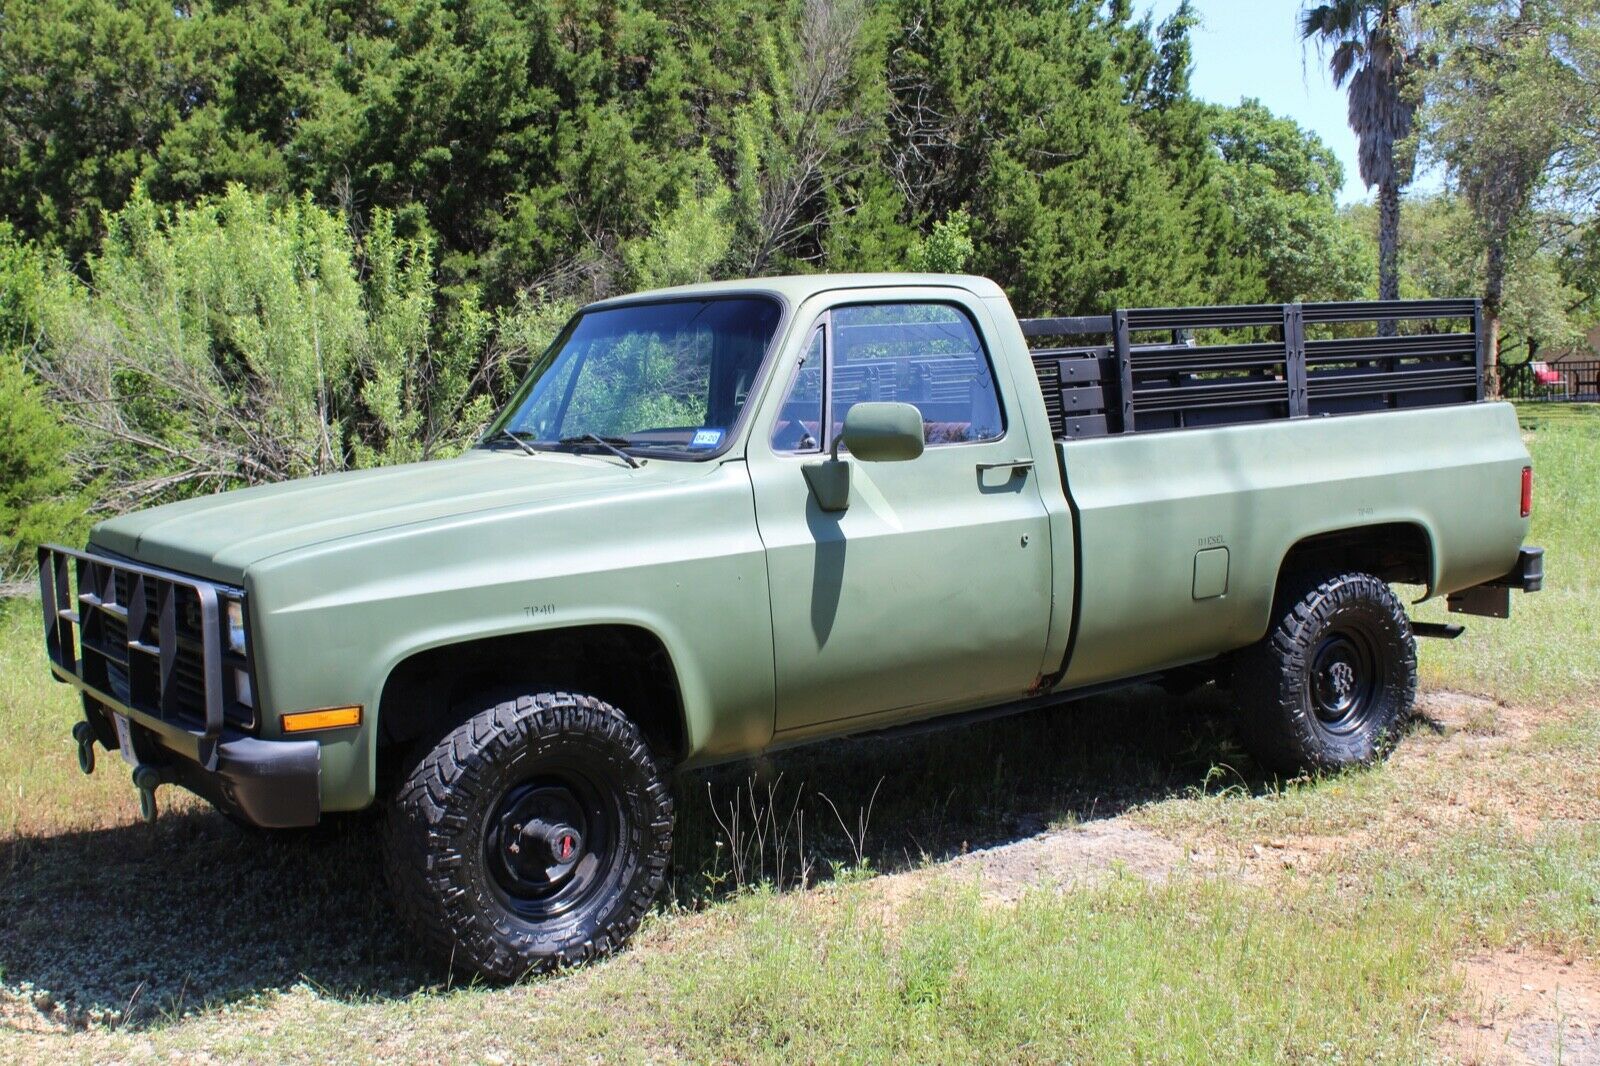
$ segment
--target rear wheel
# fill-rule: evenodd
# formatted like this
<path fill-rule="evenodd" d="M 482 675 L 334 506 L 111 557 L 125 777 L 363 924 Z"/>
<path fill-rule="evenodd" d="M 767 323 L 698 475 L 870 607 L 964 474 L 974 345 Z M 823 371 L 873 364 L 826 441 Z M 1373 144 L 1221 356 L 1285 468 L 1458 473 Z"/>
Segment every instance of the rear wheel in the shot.
<path fill-rule="evenodd" d="M 1279 599 L 1273 626 L 1262 641 L 1241 653 L 1234 662 L 1234 687 L 1239 703 L 1239 725 L 1248 750 L 1268 769 L 1287 773 L 1336 769 L 1369 762 L 1388 753 L 1411 712 L 1416 688 L 1416 645 L 1403 605 L 1384 581 L 1367 573 L 1347 573 L 1318 582 L 1302 581 Z"/>
<path fill-rule="evenodd" d="M 545 693 L 502 702 L 471 717 L 441 740 L 408 775 L 389 814 L 387 870 L 401 915 L 434 956 L 466 971 L 496 980 L 514 980 L 525 974 L 608 954 L 629 939 L 662 886 L 670 850 L 673 802 L 662 774 L 637 728 L 615 708 L 589 696 Z"/>

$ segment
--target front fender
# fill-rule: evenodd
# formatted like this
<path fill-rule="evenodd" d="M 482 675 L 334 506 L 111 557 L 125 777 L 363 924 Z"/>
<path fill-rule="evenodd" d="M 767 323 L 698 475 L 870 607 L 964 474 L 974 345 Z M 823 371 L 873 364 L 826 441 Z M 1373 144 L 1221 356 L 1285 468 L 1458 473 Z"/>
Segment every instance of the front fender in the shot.
<path fill-rule="evenodd" d="M 681 479 L 610 497 L 579 499 L 530 509 L 511 508 L 325 544 L 265 561 L 247 575 L 266 735 L 276 735 L 278 713 L 360 701 L 369 711 L 361 727 L 323 735 L 323 810 L 352 810 L 372 802 L 376 767 L 376 711 L 392 669 L 417 652 L 483 638 L 596 624 L 632 624 L 653 633 L 667 650 L 677 671 L 690 759 L 700 760 L 757 751 L 771 740 L 774 713 L 771 620 L 763 550 L 755 531 L 749 481 L 742 462 L 726 462 Z"/>

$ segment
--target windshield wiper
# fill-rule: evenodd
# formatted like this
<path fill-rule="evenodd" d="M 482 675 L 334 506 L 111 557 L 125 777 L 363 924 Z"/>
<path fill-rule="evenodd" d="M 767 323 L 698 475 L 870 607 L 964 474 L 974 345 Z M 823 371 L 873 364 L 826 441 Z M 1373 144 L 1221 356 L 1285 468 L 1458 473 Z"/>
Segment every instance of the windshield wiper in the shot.
<path fill-rule="evenodd" d="M 538 451 L 522 438 L 517 431 L 507 428 L 503 428 L 485 439 L 484 443 L 495 441 L 503 437 L 509 439 L 519 447 L 522 451 L 531 456 L 538 456 Z"/>
<path fill-rule="evenodd" d="M 621 447 L 633 443 L 625 437 L 605 437 L 592 432 L 561 438 L 557 443 L 563 446 L 573 446 L 585 444 L 596 444 L 622 459 L 632 468 L 636 469 L 641 465 L 639 461 Z"/>

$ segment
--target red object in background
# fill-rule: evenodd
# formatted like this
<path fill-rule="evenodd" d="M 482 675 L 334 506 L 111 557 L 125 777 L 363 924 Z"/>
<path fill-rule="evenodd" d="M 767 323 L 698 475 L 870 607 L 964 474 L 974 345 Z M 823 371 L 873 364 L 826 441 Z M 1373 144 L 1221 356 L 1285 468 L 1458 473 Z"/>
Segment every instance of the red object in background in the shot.
<path fill-rule="evenodd" d="M 1547 363 L 1540 361 L 1535 361 L 1532 365 L 1535 381 L 1541 385 L 1553 385 L 1560 384 L 1562 379 L 1560 372 L 1554 369 Z"/>
<path fill-rule="evenodd" d="M 1531 516 L 1531 508 L 1533 484 L 1533 472 L 1531 466 L 1525 466 L 1522 471 L 1521 490 L 1521 517 L 1525 518 Z"/>

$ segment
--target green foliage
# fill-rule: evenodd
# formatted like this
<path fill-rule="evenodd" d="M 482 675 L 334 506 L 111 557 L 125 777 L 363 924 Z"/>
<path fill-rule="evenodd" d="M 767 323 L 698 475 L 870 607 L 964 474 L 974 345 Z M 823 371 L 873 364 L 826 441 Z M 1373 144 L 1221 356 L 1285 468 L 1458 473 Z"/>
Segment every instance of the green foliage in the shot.
<path fill-rule="evenodd" d="M 483 353 L 492 346 L 496 318 L 481 307 L 472 289 L 460 294 L 436 314 L 431 237 L 403 238 L 396 236 L 393 215 L 379 210 L 361 248 L 365 255 L 364 299 L 367 324 L 359 371 L 362 412 L 353 416 L 350 459 L 360 467 L 421 460 L 447 454 L 464 446 L 492 414 L 491 396 L 475 387 Z"/>
<path fill-rule="evenodd" d="M 301 0 L 164 5 L 149 0 L 0 0 L 0 212 L 53 257 L 36 281 L 28 357 L 81 436 L 81 483 L 98 480 L 110 509 L 297 474 L 444 455 L 467 440 L 578 305 L 600 295 L 741 274 L 917 268 L 989 274 L 1024 314 L 1102 312 L 1115 305 L 1335 298 L 1364 292 L 1373 257 L 1353 221 L 1332 208 L 1339 170 L 1320 141 L 1254 102 L 1218 109 L 1190 93 L 1192 8 L 1185 2 L 1159 25 L 1128 0 L 531 0 L 392 0 L 357 6 Z M 1561 270 L 1517 282 L 1539 306 L 1595 292 L 1592 242 L 1575 230 L 1551 259 Z"/>
<path fill-rule="evenodd" d="M 1374 273 L 1375 258 L 1347 220 L 1336 212 L 1335 196 L 1343 183 L 1343 171 L 1332 151 L 1318 137 L 1287 118 L 1276 116 L 1257 100 L 1247 99 L 1237 107 L 1213 109 L 1210 135 L 1223 160 L 1220 183 L 1235 221 L 1240 257 L 1259 257 L 1266 299 L 1277 302 L 1353 299 L 1364 294 Z"/>
<path fill-rule="evenodd" d="M 891 7 L 858 0 L 813 0 L 803 3 L 748 6 L 739 4 L 715 5 L 708 32 L 720 35 L 741 24 L 748 26 L 735 94 L 728 100 L 726 116 L 708 122 L 710 136 L 728 154 L 738 252 L 730 264 L 737 272 L 758 275 L 816 260 L 824 227 L 853 208 L 854 191 L 867 181 L 877 146 L 884 141 L 889 98 L 882 71 Z"/>
<path fill-rule="evenodd" d="M 59 277 L 42 315 L 46 344 L 40 356 L 44 374 L 63 392 L 89 402 L 81 414 L 101 465 L 135 502 L 180 493 L 336 469 L 344 454 L 344 434 L 332 412 L 349 401 L 366 327 L 350 241 L 341 220 L 303 198 L 277 208 L 236 186 L 218 201 L 171 210 L 158 206 L 138 187 L 127 207 L 109 218 L 107 237 L 88 265 L 90 286 Z"/>
<path fill-rule="evenodd" d="M 1158 27 L 1120 0 L 1106 8 L 1089 0 L 869 4 L 861 0 L 710 0 L 697 4 L 627 1 L 393 0 L 371 8 L 292 0 L 176 6 L 118 0 L 0 1 L 0 209 L 29 237 L 61 248 L 74 264 L 88 261 L 139 178 L 151 203 L 168 207 L 222 196 L 229 185 L 338 206 L 361 230 L 381 208 L 398 238 L 432 240 L 437 299 L 475 301 L 494 315 L 534 289 L 560 300 L 715 274 L 899 267 L 922 230 L 962 208 L 970 213 L 971 268 L 998 275 L 1025 310 L 1102 310 L 1110 303 L 1256 298 L 1260 271 L 1237 231 L 1208 131 L 1207 109 L 1188 93 L 1190 9 L 1186 5 Z"/>
<path fill-rule="evenodd" d="M 1525 279 L 1515 265 L 1532 248 L 1546 245 L 1553 213 L 1562 243 L 1581 249 L 1595 227 L 1596 187 L 1600 180 L 1600 107 L 1594 88 L 1600 73 L 1600 14 L 1592 0 L 1549 0 L 1538 3 L 1444 1 L 1428 9 L 1426 22 L 1436 54 L 1428 79 L 1427 135 L 1432 153 L 1443 163 L 1471 211 L 1485 263 L 1481 288 L 1493 338 L 1498 338 L 1503 314 L 1510 328 L 1512 300 L 1529 304 L 1529 281 L 1543 282 L 1545 304 L 1555 297 L 1553 278 Z M 1593 279 L 1580 271 L 1563 271 L 1561 282 L 1588 286 L 1580 302 L 1594 303 Z M 1493 343 L 1489 357 L 1496 360 L 1503 344 Z"/>
<path fill-rule="evenodd" d="M 929 235 L 914 242 L 907 257 L 907 269 L 922 272 L 958 274 L 964 272 L 976 248 L 969 234 L 972 222 L 971 217 L 965 210 L 957 209 L 944 219 L 935 222 Z"/>
<path fill-rule="evenodd" d="M 1124 303 L 1183 302 L 1213 295 L 1205 244 L 1213 235 L 1191 223 L 1178 165 L 1165 158 L 1158 139 L 1140 126 L 1133 100 L 1137 71 L 1122 53 L 1130 37 L 1143 31 L 1126 22 L 1126 10 L 1102 14 L 1096 5 L 1080 2 L 1042 4 L 904 1 L 890 54 L 889 77 L 901 122 L 891 127 L 885 163 L 914 217 L 944 215 L 960 207 L 972 212 L 973 268 L 1005 285 L 1020 313 L 1067 312 Z"/>
<path fill-rule="evenodd" d="M 101 210 L 122 205 L 134 180 L 155 170 L 164 136 L 183 122 L 185 103 L 212 96 L 216 41 L 210 24 L 174 17 L 174 5 L 157 0 L 114 3 L 91 0 L 6 0 L 0 7 L 0 205 L 0 215 L 12 220 L 25 237 L 59 243 L 76 256 L 92 246 Z"/>
<path fill-rule="evenodd" d="M 1381 299 L 1396 299 L 1399 291 L 1398 240 L 1401 189 L 1412 181 L 1416 157 L 1416 112 L 1420 97 L 1420 67 L 1416 22 L 1416 0 L 1328 0 L 1322 4 L 1307 2 L 1299 19 L 1303 39 L 1316 42 L 1320 54 L 1326 54 L 1333 83 L 1347 92 L 1349 125 L 1358 137 L 1358 172 L 1368 187 L 1378 187 L 1378 294 Z"/>
<path fill-rule="evenodd" d="M 9 226 L 0 222 L 0 581 L 11 581 L 32 569 L 32 550 L 43 541 L 76 538 L 82 527 L 88 499 L 77 481 L 70 460 L 76 440 L 24 363 L 37 337 L 36 312 L 43 280 L 43 265 L 36 251 L 17 242 Z"/>
<path fill-rule="evenodd" d="M 726 260 L 733 245 L 732 193 L 720 183 L 704 194 L 691 193 L 681 198 L 677 207 L 657 218 L 649 234 L 625 245 L 622 255 L 635 288 L 648 289 L 712 280 L 718 266 Z"/>
<path fill-rule="evenodd" d="M 1530 219 L 1507 249 L 1507 273 L 1501 303 L 1501 351 L 1509 362 L 1519 362 L 1542 351 L 1548 354 L 1584 344 L 1584 336 L 1596 323 L 1598 311 L 1591 288 L 1586 289 L 1576 250 L 1563 242 L 1566 220 L 1554 215 L 1536 215 Z M 1456 298 L 1485 291 L 1488 259 L 1484 234 L 1472 209 L 1460 195 L 1440 194 L 1408 200 L 1401 224 L 1401 298 Z M 1362 257 L 1369 261 L 1376 253 L 1376 221 L 1373 209 L 1357 205 L 1341 213 L 1364 247 Z"/>
<path fill-rule="evenodd" d="M 68 459 L 74 440 L 46 400 L 40 387 L 13 353 L 0 354 L 0 578 L 24 574 L 33 566 L 32 549 L 46 541 L 74 538 L 82 529 L 87 500 L 75 480 Z"/>
<path fill-rule="evenodd" d="M 127 506 L 245 484 L 449 453 L 463 444 L 490 413 L 491 399 L 478 380 L 501 322 L 517 317 L 486 312 L 470 290 L 443 301 L 436 292 L 432 238 L 399 236 L 394 215 L 379 209 L 359 241 L 342 218 L 302 197 L 282 204 L 234 185 L 222 196 L 190 207 L 162 208 L 137 187 L 127 207 L 111 216 L 103 246 L 88 262 L 88 285 L 56 266 L 43 285 L 36 363 L 56 392 L 74 399 L 73 419 L 86 434 L 88 470 L 109 482 L 111 506 Z"/>
<path fill-rule="evenodd" d="M 1412 136 L 1419 96 L 1417 81 L 1421 65 L 1418 47 L 1415 0 L 1329 0 L 1321 4 L 1306 3 L 1300 18 L 1301 36 L 1325 51 L 1334 85 L 1347 90 L 1349 119 L 1359 141 L 1358 168 L 1365 184 L 1398 189 L 1410 183 L 1417 150 Z"/>

